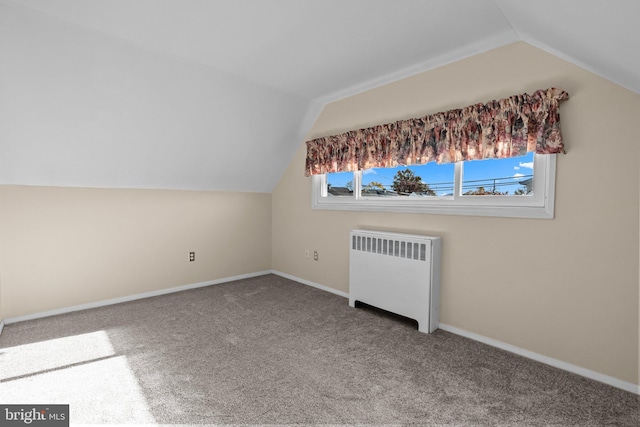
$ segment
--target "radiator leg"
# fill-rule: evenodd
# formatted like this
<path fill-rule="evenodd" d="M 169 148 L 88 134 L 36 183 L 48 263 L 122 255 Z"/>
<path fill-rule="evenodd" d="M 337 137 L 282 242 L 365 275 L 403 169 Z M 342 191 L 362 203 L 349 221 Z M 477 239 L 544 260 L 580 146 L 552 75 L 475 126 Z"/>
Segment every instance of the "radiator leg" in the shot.
<path fill-rule="evenodd" d="M 427 333 L 427 334 L 431 332 L 429 329 L 429 322 L 428 318 L 424 318 L 426 319 L 417 319 L 418 323 L 418 331 L 423 333 Z"/>
<path fill-rule="evenodd" d="M 438 328 L 439 330 L 439 322 L 437 321 L 434 322 L 433 320 L 426 319 L 422 321 L 418 321 L 418 328 L 419 332 L 425 333 L 429 334 L 435 332 Z"/>
<path fill-rule="evenodd" d="M 351 298 L 349 298 L 349 305 L 350 307 L 354 307 L 355 309 L 355 304 L 356 300 Z"/>

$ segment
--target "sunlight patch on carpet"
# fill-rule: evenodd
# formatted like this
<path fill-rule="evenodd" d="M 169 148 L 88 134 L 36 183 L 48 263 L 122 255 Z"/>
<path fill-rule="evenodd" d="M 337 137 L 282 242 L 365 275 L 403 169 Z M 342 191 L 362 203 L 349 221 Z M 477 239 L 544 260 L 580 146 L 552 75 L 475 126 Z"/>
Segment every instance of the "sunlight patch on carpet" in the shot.
<path fill-rule="evenodd" d="M 155 422 L 141 388 L 125 356 L 116 355 L 107 335 L 104 331 L 91 333 L 7 348 L 0 349 L 0 394 L 3 404 L 70 404 L 70 419 L 72 423 L 106 423 L 110 424 L 129 423 L 139 424 Z"/>
<path fill-rule="evenodd" d="M 115 355 L 115 352 L 105 330 L 90 333 L 44 341 L 6 348 L 0 350 L 0 381 L 27 375 L 31 375 L 65 367 L 84 362 L 88 362 Z"/>

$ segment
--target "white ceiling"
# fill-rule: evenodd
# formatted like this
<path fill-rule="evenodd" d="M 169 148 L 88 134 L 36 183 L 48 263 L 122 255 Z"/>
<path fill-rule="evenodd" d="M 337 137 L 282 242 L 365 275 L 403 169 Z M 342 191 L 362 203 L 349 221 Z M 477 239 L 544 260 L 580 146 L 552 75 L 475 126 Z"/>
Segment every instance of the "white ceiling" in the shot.
<path fill-rule="evenodd" d="M 49 13 L 65 20 L 117 37 L 153 51 L 189 60 L 287 92 L 311 99 L 330 100 L 392 78 L 434 67 L 516 41 L 522 40 L 576 63 L 640 93 L 640 0 L 290 0 L 13 0 L 20 4 Z"/>
<path fill-rule="evenodd" d="M 0 133 L 0 184 L 11 184 L 260 191 L 271 191 L 324 104 L 417 73 L 520 40 L 538 47 L 640 93 L 640 0 L 95 0 L 0 0 L 0 47 L 4 63 L 0 70 L 0 110 L 5 124 Z M 166 101 L 181 100 L 180 110 Z M 244 169 L 240 170 L 233 160 L 241 158 Z M 86 120 L 78 127 L 78 117 Z"/>

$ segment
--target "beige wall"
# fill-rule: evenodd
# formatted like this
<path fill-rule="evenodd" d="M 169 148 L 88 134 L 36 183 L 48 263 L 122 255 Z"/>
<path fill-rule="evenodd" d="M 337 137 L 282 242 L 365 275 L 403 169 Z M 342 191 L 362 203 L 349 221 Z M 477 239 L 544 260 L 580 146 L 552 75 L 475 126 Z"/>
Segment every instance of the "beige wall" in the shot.
<path fill-rule="evenodd" d="M 5 318 L 3 306 L 3 297 L 2 276 L 2 272 L 0 267 L 0 322 L 3 322 L 4 318 Z M 0 257 L 1 257 L 2 249 L 2 242 L 0 239 Z M 1 258 L 0 259 L 0 266 L 1 264 Z"/>
<path fill-rule="evenodd" d="M 119 297 L 268 270 L 271 262 L 271 194 L 259 193 L 67 188 L 12 186 L 0 186 L 0 271 L 2 275 L 2 296 L 0 310 L 5 319 Z M 188 262 L 189 251 L 196 251 L 196 262 Z"/>
<path fill-rule="evenodd" d="M 348 230 L 360 227 L 438 235 L 443 237 L 441 322 L 632 383 L 638 383 L 639 176 L 638 171 L 639 146 L 636 128 L 640 110 L 640 96 L 560 59 L 520 42 L 430 71 L 327 105 L 309 134 L 308 139 L 352 129 L 427 114 L 554 86 L 565 89 L 572 97 L 561 106 L 562 126 L 568 154 L 558 156 L 555 219 L 547 220 L 408 214 L 369 213 L 311 210 L 310 179 L 303 176 L 304 146 L 300 147 L 273 194 L 273 269 L 341 291 L 348 292 Z M 318 263 L 304 257 L 304 249 L 319 250 Z"/>

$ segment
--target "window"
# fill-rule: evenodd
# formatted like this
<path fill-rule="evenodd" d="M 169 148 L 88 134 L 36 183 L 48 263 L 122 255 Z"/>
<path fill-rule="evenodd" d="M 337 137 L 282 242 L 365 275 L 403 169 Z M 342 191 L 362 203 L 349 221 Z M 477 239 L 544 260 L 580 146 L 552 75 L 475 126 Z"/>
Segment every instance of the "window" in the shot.
<path fill-rule="evenodd" d="M 491 216 L 537 218 L 553 218 L 555 181 L 555 155 L 536 155 L 530 153 L 526 156 L 502 159 L 479 160 L 452 164 L 437 164 L 433 162 L 422 165 L 391 168 L 377 168 L 354 172 L 345 172 L 312 176 L 312 208 L 317 209 L 384 211 L 397 212 Z"/>

